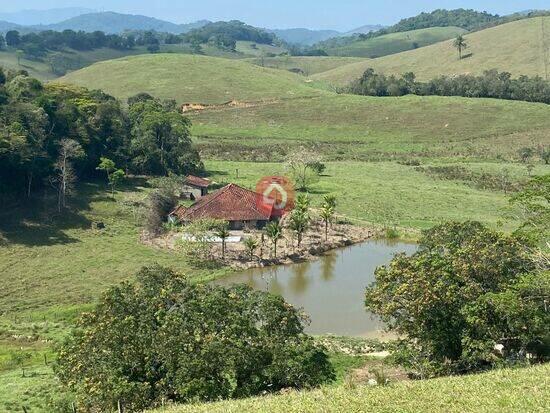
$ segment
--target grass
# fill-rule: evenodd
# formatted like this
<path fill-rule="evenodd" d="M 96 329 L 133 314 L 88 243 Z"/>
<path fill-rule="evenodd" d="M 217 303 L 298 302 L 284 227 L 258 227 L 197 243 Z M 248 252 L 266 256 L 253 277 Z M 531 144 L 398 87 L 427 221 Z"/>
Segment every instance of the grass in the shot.
<path fill-rule="evenodd" d="M 206 412 L 211 413 L 222 412 L 226 413 L 267 412 L 271 413 L 346 412 L 352 413 L 429 412 L 483 413 L 494 412 L 545 412 L 550 404 L 550 364 L 525 369 L 499 370 L 484 374 L 413 382 L 403 382 L 386 387 L 348 386 L 329 387 L 311 391 L 292 392 L 288 394 L 206 404 L 179 406 L 157 410 L 157 412 L 169 413 Z"/>
<path fill-rule="evenodd" d="M 359 224 L 366 225 L 373 224 L 378 226 L 390 223 L 408 229 L 417 230 L 427 228 L 444 221 L 455 220 L 461 221 L 470 219 L 482 221 L 494 227 L 501 227 L 508 230 L 514 228 L 519 223 L 507 217 L 509 211 L 508 198 L 503 192 L 479 190 L 463 182 L 442 180 L 431 177 L 410 167 L 391 162 L 348 162 L 327 162 L 327 170 L 318 183 L 311 186 L 310 193 L 314 205 L 319 205 L 323 196 L 327 194 L 335 194 L 338 199 L 338 213 Z M 284 164 L 278 163 L 207 161 L 207 168 L 212 171 L 211 177 L 215 182 L 222 183 L 234 182 L 246 187 L 253 189 L 260 178 L 264 176 L 285 174 Z M 518 167 L 511 170 L 516 180 L 527 177 L 527 169 Z M 474 164 L 463 165 L 474 170 L 491 169 L 492 164 Z M 540 173 L 547 168 L 541 167 L 536 171 Z"/>
<path fill-rule="evenodd" d="M 338 86 L 342 86 L 361 76 L 366 69 L 371 67 L 380 72 L 392 74 L 400 74 L 411 71 L 415 73 L 420 80 L 428 80 L 440 75 L 479 74 L 491 69 L 510 72 L 515 76 L 525 75 L 547 77 L 545 61 L 550 65 L 550 16 L 521 20 L 465 35 L 468 47 L 465 53 L 468 56 L 460 60 L 451 40 L 445 41 L 422 48 L 363 62 L 355 63 L 318 74 L 313 78 Z"/>
<path fill-rule="evenodd" d="M 236 45 L 236 51 L 245 55 L 250 56 L 264 56 L 268 54 L 273 54 L 278 55 L 287 52 L 287 48 L 265 44 L 263 44 L 247 41 L 238 41 Z M 251 45 L 257 45 L 254 47 Z"/>
<path fill-rule="evenodd" d="M 302 71 L 305 76 L 308 76 L 334 69 L 338 67 L 353 63 L 362 62 L 366 59 L 352 57 L 316 56 L 281 56 L 279 57 L 268 57 L 248 59 L 246 60 L 256 65 L 283 70 L 287 70 L 298 69 Z"/>
<path fill-rule="evenodd" d="M 458 27 L 434 27 L 423 29 L 389 34 L 366 40 L 360 40 L 345 46 L 330 48 L 326 50 L 329 55 L 334 56 L 344 56 L 374 58 L 393 54 L 426 46 L 456 37 L 457 35 L 466 33 L 467 31 Z"/>
<path fill-rule="evenodd" d="M 190 114 L 193 124 L 193 133 L 204 148 L 219 151 L 211 156 L 223 156 L 224 160 L 234 152 L 239 159 L 250 154 L 247 159 L 253 159 L 259 147 L 269 159 L 283 159 L 290 145 L 314 145 L 330 159 L 386 159 L 404 155 L 496 159 L 503 156 L 510 158 L 523 146 L 535 147 L 542 144 L 550 144 L 550 117 L 547 105 L 486 99 L 408 96 L 399 98 L 383 98 L 342 95 L 326 95 L 316 98 L 290 100 L 248 108 L 234 108 Z"/>
<path fill-rule="evenodd" d="M 256 66 L 243 61 L 194 55 L 172 54 L 156 54 L 135 56 L 98 63 L 65 76 L 60 81 L 96 89 L 101 89 L 114 96 L 124 99 L 141 92 L 149 93 L 160 98 L 173 99 L 180 103 L 188 102 L 214 104 L 220 104 L 230 100 L 249 101 L 317 96 L 324 92 L 308 86 L 302 77 L 294 74 Z"/>

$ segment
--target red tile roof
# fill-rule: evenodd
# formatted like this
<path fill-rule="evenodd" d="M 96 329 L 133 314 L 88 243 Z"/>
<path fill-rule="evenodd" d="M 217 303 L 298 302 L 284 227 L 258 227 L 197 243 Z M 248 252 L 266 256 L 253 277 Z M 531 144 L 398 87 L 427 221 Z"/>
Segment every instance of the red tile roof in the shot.
<path fill-rule="evenodd" d="M 191 175 L 190 175 L 186 177 L 186 183 L 190 184 L 191 185 L 204 188 L 208 188 L 210 186 L 211 182 L 210 180 L 203 178 Z"/>
<path fill-rule="evenodd" d="M 177 208 L 173 210 L 170 214 L 170 216 L 174 216 L 178 218 L 180 220 L 182 220 L 184 214 L 187 209 L 185 206 L 178 206 Z"/>
<path fill-rule="evenodd" d="M 229 221 L 243 221 L 268 220 L 271 218 L 273 206 L 267 206 L 258 201 L 262 196 L 254 192 L 234 184 L 230 184 L 225 187 L 217 191 L 202 198 L 190 207 L 185 210 L 179 217 L 182 221 L 191 221 L 201 219 L 217 219 Z"/>

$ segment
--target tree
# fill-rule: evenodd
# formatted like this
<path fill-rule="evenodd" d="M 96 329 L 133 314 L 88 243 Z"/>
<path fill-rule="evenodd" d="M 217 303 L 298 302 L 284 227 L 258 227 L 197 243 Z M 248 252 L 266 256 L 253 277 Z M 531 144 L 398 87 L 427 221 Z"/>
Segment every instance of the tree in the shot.
<path fill-rule="evenodd" d="M 274 256 L 276 259 L 277 255 L 277 246 L 278 242 L 283 236 L 283 232 L 282 227 L 278 221 L 273 221 L 268 224 L 265 229 L 265 232 L 268 237 L 271 240 L 274 247 Z"/>
<path fill-rule="evenodd" d="M 533 148 L 527 147 L 522 147 L 518 152 L 519 155 L 521 160 L 523 163 L 527 163 L 528 162 L 530 158 L 532 158 L 535 153 L 535 151 Z"/>
<path fill-rule="evenodd" d="M 332 221 L 335 212 L 333 207 L 327 203 L 323 203 L 321 207 L 320 215 L 322 220 L 323 220 L 325 227 L 325 241 L 328 241 L 328 231 L 329 225 Z"/>
<path fill-rule="evenodd" d="M 185 175 L 191 172 L 196 172 L 204 169 L 198 153 L 193 147 L 189 133 L 190 121 L 179 113 L 176 108 L 175 102 L 151 99 L 133 101 L 129 115 L 133 125 L 132 129 L 131 150 L 133 154 L 132 161 L 134 166 L 143 173 L 165 175 L 172 173 L 180 175 Z"/>
<path fill-rule="evenodd" d="M 223 222 L 218 225 L 215 231 L 215 235 L 221 240 L 222 244 L 222 259 L 225 259 L 226 246 L 226 242 L 227 238 L 229 238 L 230 234 L 229 227 L 227 222 Z"/>
<path fill-rule="evenodd" d="M 376 282 L 366 289 L 366 305 L 369 310 L 381 317 L 391 331 L 402 337 L 399 360 L 408 368 L 422 375 L 436 375 L 482 369 L 487 366 L 490 355 L 486 353 L 477 353 L 471 344 L 475 338 L 474 320 L 469 319 L 467 308 L 480 297 L 503 292 L 534 268 L 532 260 L 520 239 L 489 230 L 478 222 L 442 224 L 423 233 L 419 251 L 411 256 L 399 255 L 394 258 L 390 265 L 376 269 Z M 425 367 L 421 371 L 406 360 L 414 360 Z M 492 345 L 503 344 L 495 341 Z"/>
<path fill-rule="evenodd" d="M 546 147 L 542 146 L 539 149 L 539 155 L 546 165 L 549 165 L 550 163 L 550 147 Z"/>
<path fill-rule="evenodd" d="M 66 208 L 66 200 L 68 195 L 72 193 L 77 178 L 72 161 L 83 156 L 84 154 L 82 147 L 78 142 L 70 139 L 63 139 L 60 143 L 59 154 L 55 166 L 57 173 L 54 180 L 57 184 L 58 198 L 58 212 L 61 212 L 62 208 Z"/>
<path fill-rule="evenodd" d="M 84 314 L 60 348 L 54 370 L 61 382 L 76 394 L 77 399 L 83 410 L 111 411 L 121 399 L 128 411 L 140 411 L 161 406 L 166 403 L 184 403 L 248 397 L 289 388 L 309 388 L 333 381 L 334 373 L 324 349 L 316 345 L 312 338 L 304 333 L 302 316 L 282 298 L 241 285 L 226 288 L 205 284 L 191 283 L 184 277 L 166 268 L 156 266 L 142 269 L 137 275 L 135 282 L 126 282 L 107 291 L 90 313 Z"/>
<path fill-rule="evenodd" d="M 148 206 L 146 220 L 146 228 L 149 233 L 153 235 L 158 235 L 162 230 L 162 225 L 166 220 L 168 216 L 176 207 L 176 198 L 172 190 L 164 188 L 160 188 L 150 193 L 148 200 Z"/>
<path fill-rule="evenodd" d="M 32 356 L 30 352 L 26 352 L 21 350 L 17 351 L 14 351 L 10 353 L 10 358 L 12 363 L 16 366 L 21 368 L 23 379 L 25 376 L 25 363 L 29 360 L 30 360 Z"/>
<path fill-rule="evenodd" d="M 546 248 L 550 248 L 550 174 L 533 177 L 525 186 L 523 190 L 513 196 L 509 202 L 519 208 L 521 214 L 520 218 L 523 222 L 521 229 L 519 233 L 526 235 L 536 243 L 546 243 Z"/>
<path fill-rule="evenodd" d="M 21 41 L 20 36 L 18 31 L 14 30 L 11 30 L 5 33 L 5 40 L 8 47 L 17 47 L 20 43 Z"/>
<path fill-rule="evenodd" d="M 249 254 L 250 260 L 253 260 L 255 251 L 258 247 L 258 241 L 255 239 L 251 237 L 247 237 L 244 241 L 244 245 L 247 252 Z"/>
<path fill-rule="evenodd" d="M 309 210 L 310 201 L 307 195 L 302 194 L 297 197 L 295 207 L 290 216 L 289 223 L 289 228 L 295 232 L 297 236 L 297 242 L 299 248 L 302 241 L 303 235 L 307 230 L 309 226 L 310 221 Z"/>
<path fill-rule="evenodd" d="M 3 34 L 0 33 L 0 50 L 3 50 L 6 44 L 5 43 L 5 39 L 3 35 Z"/>
<path fill-rule="evenodd" d="M 115 188 L 118 184 L 124 180 L 125 176 L 125 172 L 121 169 L 117 169 L 115 162 L 105 157 L 101 157 L 99 166 L 97 168 L 98 170 L 102 170 L 106 172 L 108 182 L 111 188 L 112 195 L 114 199 L 114 194 Z"/>
<path fill-rule="evenodd" d="M 466 40 L 463 35 L 458 35 L 455 40 L 454 39 L 453 45 L 458 51 L 459 56 L 459 60 L 463 59 L 462 58 L 462 51 L 468 47 Z"/>
<path fill-rule="evenodd" d="M 320 162 L 320 157 L 317 153 L 302 147 L 288 155 L 286 167 L 294 181 L 297 190 L 306 191 L 314 183 L 318 181 L 319 177 L 314 167 Z"/>

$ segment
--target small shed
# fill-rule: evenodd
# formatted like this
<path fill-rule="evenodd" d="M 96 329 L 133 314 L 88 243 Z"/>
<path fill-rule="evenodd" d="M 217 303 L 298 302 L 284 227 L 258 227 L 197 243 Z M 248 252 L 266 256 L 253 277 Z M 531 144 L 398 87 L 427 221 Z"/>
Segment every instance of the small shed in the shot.
<path fill-rule="evenodd" d="M 184 183 L 182 187 L 182 197 L 186 199 L 197 200 L 207 195 L 209 186 L 211 185 L 211 181 L 205 178 L 190 175 L 186 177 L 186 178 Z"/>

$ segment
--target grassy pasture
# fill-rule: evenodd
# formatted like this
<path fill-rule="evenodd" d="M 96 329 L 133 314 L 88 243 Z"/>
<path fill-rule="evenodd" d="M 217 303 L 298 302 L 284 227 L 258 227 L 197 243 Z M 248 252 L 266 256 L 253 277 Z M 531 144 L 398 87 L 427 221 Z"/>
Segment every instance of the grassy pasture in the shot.
<path fill-rule="evenodd" d="M 100 89 L 116 97 L 124 99 L 141 92 L 146 92 L 161 98 L 174 99 L 180 103 L 188 102 L 214 104 L 219 104 L 231 100 L 252 101 L 310 96 L 317 96 L 325 92 L 308 86 L 302 76 L 267 68 L 262 68 L 243 61 L 194 55 L 174 54 L 156 54 L 129 57 L 98 63 L 62 77 L 59 82 L 72 83 L 89 88 Z"/>
<path fill-rule="evenodd" d="M 275 69 L 286 70 L 298 69 L 302 71 L 306 77 L 315 74 L 324 72 L 342 66 L 353 63 L 363 62 L 367 59 L 352 57 L 316 56 L 281 56 L 279 57 L 268 57 L 247 59 L 247 61 L 258 66 L 267 67 Z"/>
<path fill-rule="evenodd" d="M 366 40 L 360 40 L 345 46 L 330 48 L 326 50 L 329 55 L 334 56 L 340 56 L 363 57 L 374 58 L 389 55 L 423 47 L 456 37 L 457 35 L 466 33 L 467 31 L 458 27 L 434 27 L 432 28 L 422 29 L 405 32 L 393 33 Z"/>
<path fill-rule="evenodd" d="M 460 60 L 451 40 L 444 41 L 422 48 L 336 68 L 332 70 L 315 75 L 314 78 L 338 86 L 342 86 L 360 77 L 367 68 L 373 68 L 380 72 L 391 74 L 400 74 L 413 71 L 420 80 L 428 80 L 440 75 L 481 74 L 486 70 L 495 69 L 509 72 L 516 76 L 524 75 L 546 77 L 546 62 L 550 65 L 550 16 L 520 20 L 469 34 L 465 36 L 468 46 L 465 52 L 466 57 Z"/>
<path fill-rule="evenodd" d="M 155 411 L 163 413 L 214 413 L 218 412 L 229 413 L 263 412 L 278 413 L 341 412 L 360 413 L 382 413 L 399 412 L 403 413 L 430 412 L 478 413 L 499 412 L 545 412 L 550 402 L 550 364 L 525 369 L 499 370 L 483 374 L 395 384 L 389 387 L 347 386 L 330 387 L 312 391 L 291 392 L 287 394 L 207 404 L 170 407 Z"/>
<path fill-rule="evenodd" d="M 399 98 L 384 98 L 343 95 L 326 95 L 316 98 L 290 100 L 248 108 L 231 108 L 190 114 L 193 124 L 193 132 L 202 146 L 219 148 L 219 156 L 229 156 L 223 149 L 243 151 L 239 156 L 263 147 L 274 147 L 265 151 L 273 159 L 277 159 L 277 152 L 282 153 L 281 158 L 290 145 L 314 145 L 330 159 L 376 159 L 400 156 L 472 157 L 495 159 L 499 156 L 514 157 L 520 147 L 550 144 L 550 110 L 547 105 L 486 99 L 408 96 Z"/>

